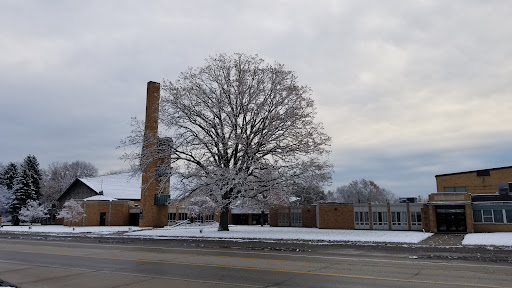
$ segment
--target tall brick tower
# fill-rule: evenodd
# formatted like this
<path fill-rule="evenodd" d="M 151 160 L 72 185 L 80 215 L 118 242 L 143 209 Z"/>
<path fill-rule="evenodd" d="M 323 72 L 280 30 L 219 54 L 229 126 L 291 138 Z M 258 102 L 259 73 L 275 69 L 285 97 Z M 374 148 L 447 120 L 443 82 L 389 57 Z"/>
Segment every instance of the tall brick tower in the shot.
<path fill-rule="evenodd" d="M 142 175 L 141 202 L 142 214 L 139 223 L 139 227 L 163 227 L 167 224 L 168 206 L 165 200 L 168 199 L 169 187 L 169 177 L 162 178 L 158 177 L 157 169 L 160 163 L 157 157 L 152 157 L 151 161 L 145 168 Z M 158 140 L 158 125 L 159 113 L 160 91 L 160 83 L 151 81 L 147 83 L 147 96 L 144 140 L 143 151 L 148 152 L 152 155 L 156 155 Z"/>

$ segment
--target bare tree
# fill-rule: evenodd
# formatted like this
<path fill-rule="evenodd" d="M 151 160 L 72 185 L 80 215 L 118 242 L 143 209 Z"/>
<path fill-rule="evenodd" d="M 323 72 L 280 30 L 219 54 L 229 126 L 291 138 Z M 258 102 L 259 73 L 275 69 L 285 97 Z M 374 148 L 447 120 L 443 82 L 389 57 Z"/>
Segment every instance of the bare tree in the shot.
<path fill-rule="evenodd" d="M 167 167 L 173 167 L 162 171 L 171 171 L 183 180 L 178 184 L 184 196 L 206 196 L 213 200 L 221 211 L 219 231 L 228 231 L 228 214 L 231 205 L 242 200 L 259 206 L 288 201 L 296 183 L 308 179 L 320 184 L 330 180 L 331 166 L 326 159 L 329 152 L 330 137 L 323 132 L 322 124 L 315 121 L 315 107 L 310 88 L 298 84 L 296 75 L 279 63 L 269 64 L 257 56 L 238 54 L 229 56 L 222 54 L 208 59 L 203 67 L 191 68 L 181 74 L 175 82 L 167 81 L 162 85 L 163 93 L 160 115 L 161 136 L 170 136 L 171 140 L 156 146 L 155 151 L 145 151 L 143 156 L 136 153 L 125 156 L 134 160 L 139 171 L 156 158 L 167 159 Z M 121 143 L 142 145 L 143 141 L 158 141 L 158 139 L 144 139 L 139 125 L 135 125 L 133 134 Z"/>
<path fill-rule="evenodd" d="M 395 202 L 397 198 L 395 194 L 388 190 L 377 185 L 374 181 L 363 179 L 359 180 L 354 180 L 347 185 L 336 188 L 335 191 L 328 194 L 331 201 L 336 201 L 346 203 L 380 203 Z"/>
<path fill-rule="evenodd" d="M 48 168 L 43 171 L 43 184 L 42 188 L 43 202 L 48 203 L 53 203 L 76 178 L 97 176 L 98 172 L 97 168 L 92 164 L 88 162 L 78 160 L 70 163 L 68 162 L 54 162 L 49 164 Z"/>

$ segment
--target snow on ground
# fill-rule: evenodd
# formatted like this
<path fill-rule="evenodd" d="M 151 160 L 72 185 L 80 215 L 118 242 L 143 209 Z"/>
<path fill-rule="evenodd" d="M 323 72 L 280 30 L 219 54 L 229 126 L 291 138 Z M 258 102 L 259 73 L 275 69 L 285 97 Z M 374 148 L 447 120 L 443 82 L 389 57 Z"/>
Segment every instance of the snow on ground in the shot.
<path fill-rule="evenodd" d="M 138 227 L 128 226 L 93 226 L 77 227 L 73 227 L 58 225 L 35 225 L 33 226 L 4 226 L 0 228 L 0 232 L 4 231 L 26 233 L 40 233 L 63 234 L 80 233 L 103 234 L 112 234 L 116 233 L 133 231 L 142 230 Z"/>
<path fill-rule="evenodd" d="M 388 231 L 364 230 L 319 229 L 315 228 L 252 226 L 230 226 L 230 232 L 223 232 L 217 231 L 217 224 L 206 226 L 196 226 L 190 225 L 171 228 L 165 228 L 131 232 L 124 234 L 131 236 L 154 237 L 179 237 L 196 238 L 219 239 L 252 239 L 275 240 L 294 240 L 317 241 L 341 241 L 364 242 L 382 242 L 405 243 L 417 243 L 431 236 L 433 233 L 429 233 L 410 231 Z"/>
<path fill-rule="evenodd" d="M 153 229 L 125 226 L 100 226 L 72 227 L 57 225 L 15 226 L 4 226 L 0 228 L 0 232 L 5 231 L 23 233 L 44 233 L 56 235 L 63 235 L 75 233 L 81 233 L 89 235 L 105 235 L 117 233 L 129 237 L 156 238 L 192 238 L 250 240 L 250 239 L 275 240 L 329 241 L 372 242 L 403 243 L 417 243 L 431 236 L 433 233 L 429 233 L 410 231 L 392 231 L 358 230 L 321 229 L 313 228 L 254 226 L 230 226 L 230 232 L 221 232 L 217 231 L 218 224 L 202 225 L 189 224 L 176 227 L 167 227 L 159 229 Z"/>
<path fill-rule="evenodd" d="M 512 246 L 512 232 L 495 232 L 493 233 L 475 233 L 467 234 L 462 242 L 463 245 L 482 245 L 491 246 L 489 245 L 496 246 Z"/>

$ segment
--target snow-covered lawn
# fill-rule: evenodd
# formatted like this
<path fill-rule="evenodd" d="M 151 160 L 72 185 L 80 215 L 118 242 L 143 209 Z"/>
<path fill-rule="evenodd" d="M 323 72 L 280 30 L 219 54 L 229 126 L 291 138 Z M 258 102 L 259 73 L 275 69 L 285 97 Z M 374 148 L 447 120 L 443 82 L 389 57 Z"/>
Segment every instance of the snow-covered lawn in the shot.
<path fill-rule="evenodd" d="M 467 234 L 464 239 L 462 243 L 464 245 L 481 245 L 504 246 L 512 246 L 512 232 L 496 232 L 492 233 L 475 233 Z"/>
<path fill-rule="evenodd" d="M 124 232 L 142 230 L 138 227 L 126 226 L 95 226 L 77 227 L 73 227 L 58 225 L 35 225 L 33 226 L 4 226 L 0 228 L 0 232 L 5 231 L 25 233 L 42 233 L 61 234 L 80 233 L 103 234 L 110 234 Z"/>
<path fill-rule="evenodd" d="M 431 236 L 432 233 L 417 232 L 411 231 L 388 231 L 366 230 L 350 230 L 328 229 L 288 227 L 250 226 L 230 226 L 230 232 L 221 232 L 217 231 L 217 225 L 212 225 L 208 226 L 183 226 L 172 228 L 165 228 L 131 232 L 124 235 L 148 237 L 182 237 L 197 238 L 220 239 L 253 239 L 276 240 L 294 240 L 317 241 L 342 241 L 365 242 L 382 242 L 405 243 L 417 243 Z"/>
<path fill-rule="evenodd" d="M 324 242 L 328 241 L 375 242 L 402 243 L 417 243 L 431 236 L 432 233 L 417 232 L 411 231 L 392 231 L 358 230 L 319 229 L 313 228 L 254 226 L 230 226 L 230 232 L 221 232 L 217 231 L 218 224 L 214 224 L 205 226 L 198 226 L 193 224 L 176 227 L 167 227 L 159 229 L 153 229 L 124 226 L 115 226 L 111 227 L 105 226 L 79 227 L 72 227 L 56 225 L 48 225 L 32 226 L 31 230 L 28 226 L 5 226 L 0 229 L 0 233 L 4 231 L 24 233 L 45 233 L 55 235 L 64 235 L 74 233 L 83 233 L 89 235 L 106 235 L 116 233 L 129 237 L 158 238 L 194 238 L 217 239 L 231 239 L 242 240 L 246 239 L 279 240 L 320 241 Z"/>

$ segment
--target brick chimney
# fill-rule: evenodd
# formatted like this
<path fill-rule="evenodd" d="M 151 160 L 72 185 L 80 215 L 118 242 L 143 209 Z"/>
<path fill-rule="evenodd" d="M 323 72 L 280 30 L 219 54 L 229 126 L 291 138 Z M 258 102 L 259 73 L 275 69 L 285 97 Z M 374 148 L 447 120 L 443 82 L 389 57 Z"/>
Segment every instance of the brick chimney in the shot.
<path fill-rule="evenodd" d="M 157 168 L 160 161 L 154 158 L 145 168 L 142 175 L 141 202 L 142 214 L 139 223 L 139 227 L 163 227 L 167 225 L 168 217 L 168 205 L 155 205 L 155 195 L 160 194 L 169 194 L 169 178 L 160 179 L 157 175 Z M 151 81 L 147 83 L 147 92 L 146 113 L 143 151 L 155 151 L 158 141 L 158 125 L 159 113 L 160 91 L 160 83 Z"/>

